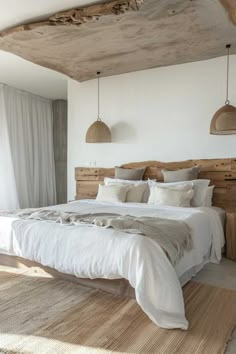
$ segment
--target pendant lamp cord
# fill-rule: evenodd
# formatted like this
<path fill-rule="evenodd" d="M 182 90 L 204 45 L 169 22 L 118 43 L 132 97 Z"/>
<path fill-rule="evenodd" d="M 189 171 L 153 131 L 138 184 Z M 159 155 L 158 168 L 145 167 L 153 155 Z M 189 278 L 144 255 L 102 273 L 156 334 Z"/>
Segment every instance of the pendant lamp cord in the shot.
<path fill-rule="evenodd" d="M 230 104 L 229 97 L 229 62 L 230 50 L 231 46 L 229 43 L 227 46 L 226 44 L 227 51 L 228 49 L 227 58 L 227 74 L 226 89 L 226 99 L 225 104 L 228 105 Z"/>
<path fill-rule="evenodd" d="M 97 72 L 97 81 L 98 97 L 98 103 L 97 101 L 98 105 L 98 116 L 97 120 L 100 121 L 101 121 L 100 116 L 100 72 Z"/>

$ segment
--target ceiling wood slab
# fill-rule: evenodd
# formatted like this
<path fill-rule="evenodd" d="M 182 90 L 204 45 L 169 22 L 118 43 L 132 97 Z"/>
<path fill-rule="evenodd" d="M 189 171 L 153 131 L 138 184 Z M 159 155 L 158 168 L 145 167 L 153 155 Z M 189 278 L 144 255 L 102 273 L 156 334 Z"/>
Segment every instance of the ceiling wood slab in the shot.
<path fill-rule="evenodd" d="M 227 12 L 232 0 L 116 0 L 87 6 L 58 13 L 40 22 L 15 27 L 0 34 L 0 49 L 10 52 L 39 65 L 58 71 L 76 80 L 81 81 L 92 79 L 96 77 L 96 72 L 101 71 L 103 76 L 113 75 L 152 68 L 163 66 L 203 60 L 225 55 L 225 44 L 232 43 L 232 53 L 236 53 L 236 26 L 229 20 Z"/>
<path fill-rule="evenodd" d="M 40 22 L 37 22 L 16 27 L 0 33 L 0 38 L 10 34 L 21 31 L 26 31 L 33 30 L 40 27 L 44 26 L 67 25 L 71 26 L 76 25 L 78 26 L 88 22 L 99 20 L 100 16 L 115 15 L 120 15 L 126 12 L 131 10 L 138 11 L 144 2 L 146 0 L 116 0 L 110 2 L 87 6 L 82 8 L 74 9 L 58 13 L 52 16 L 48 19 Z"/>
<path fill-rule="evenodd" d="M 227 11 L 230 19 L 234 24 L 235 26 L 236 24 L 236 1 L 234 0 L 221 0 L 221 2 Z"/>

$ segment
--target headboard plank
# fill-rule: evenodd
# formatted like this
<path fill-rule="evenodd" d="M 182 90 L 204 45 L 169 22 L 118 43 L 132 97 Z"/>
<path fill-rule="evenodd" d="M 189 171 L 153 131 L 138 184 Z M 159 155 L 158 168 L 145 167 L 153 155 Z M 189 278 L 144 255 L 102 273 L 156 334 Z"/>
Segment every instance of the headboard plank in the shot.
<path fill-rule="evenodd" d="M 227 159 L 211 159 L 193 160 L 189 160 L 177 162 L 166 162 L 150 161 L 138 162 L 130 163 L 122 165 L 122 167 L 129 168 L 151 167 L 165 168 L 171 170 L 176 170 L 176 169 L 192 167 L 198 165 L 200 166 L 201 171 L 224 171 L 224 172 L 233 170 L 232 169 L 233 164 L 235 166 L 235 171 L 236 169 L 236 159 L 232 159 L 231 158 Z"/>
<path fill-rule="evenodd" d="M 215 186 L 213 200 L 213 205 L 221 207 L 227 210 L 236 209 L 236 159 L 232 158 L 225 159 L 215 159 L 191 160 L 176 162 L 163 162 L 153 161 L 135 162 L 122 165 L 122 167 L 129 168 L 134 168 L 147 167 L 144 175 L 144 179 L 155 179 L 159 181 L 163 181 L 163 177 L 161 171 L 163 168 L 171 170 L 176 170 L 182 168 L 192 167 L 196 165 L 200 165 L 200 171 L 199 178 L 210 179 L 210 184 Z M 104 177 L 114 177 L 114 168 L 98 168 L 78 167 L 75 169 L 76 189 L 76 199 L 95 199 L 97 194 L 98 185 L 104 181 Z"/>
<path fill-rule="evenodd" d="M 86 180 L 84 181 L 90 180 L 94 180 L 103 181 L 104 179 L 104 177 L 114 177 L 114 168 L 88 168 L 80 167 L 75 169 L 75 179 L 78 180 Z"/>

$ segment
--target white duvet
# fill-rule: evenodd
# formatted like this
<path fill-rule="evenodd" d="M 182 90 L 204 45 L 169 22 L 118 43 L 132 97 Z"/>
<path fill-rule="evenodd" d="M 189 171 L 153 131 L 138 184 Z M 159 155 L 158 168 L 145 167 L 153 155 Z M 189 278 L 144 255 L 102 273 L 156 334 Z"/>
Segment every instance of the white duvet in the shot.
<path fill-rule="evenodd" d="M 216 210 L 212 208 L 194 208 L 160 207 L 144 204 L 124 203 L 120 204 L 104 203 L 84 200 L 50 208 L 63 211 L 91 213 L 96 212 L 108 212 L 138 216 L 156 216 L 166 218 L 184 220 L 190 227 L 194 245 L 193 250 L 185 254 L 177 266 L 173 267 L 160 247 L 152 240 L 141 235 L 129 234 L 112 229 L 106 229 L 94 226 L 83 225 L 75 226 L 61 225 L 46 221 L 27 220 L 5 217 L 0 217 L 0 253 L 14 255 L 38 262 L 45 266 L 54 268 L 61 272 L 75 275 L 76 277 L 113 279 L 126 278 L 135 289 L 136 299 L 139 305 L 154 323 L 163 328 L 175 328 L 188 329 L 188 323 L 186 319 L 182 291 L 178 277 L 193 267 L 199 265 L 207 255 L 209 261 L 219 262 L 221 257 L 221 249 L 224 244 L 224 237 L 222 223 Z"/>

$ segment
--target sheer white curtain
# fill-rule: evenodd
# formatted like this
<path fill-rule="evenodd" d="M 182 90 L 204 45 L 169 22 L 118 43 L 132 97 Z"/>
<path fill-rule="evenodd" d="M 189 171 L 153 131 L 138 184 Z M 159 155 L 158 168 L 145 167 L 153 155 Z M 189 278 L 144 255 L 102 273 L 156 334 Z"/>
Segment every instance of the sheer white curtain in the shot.
<path fill-rule="evenodd" d="M 0 209 L 5 209 L 33 207 L 40 207 L 55 204 L 56 200 L 55 179 L 54 154 L 53 149 L 53 120 L 52 105 L 51 101 L 29 93 L 9 87 L 4 85 L 0 85 L 0 120 L 1 124 L 0 141 L 0 156 L 1 160 L 0 173 Z"/>
<path fill-rule="evenodd" d="M 0 209 L 13 209 L 19 207 L 19 203 L 17 191 L 16 187 L 14 171 L 10 145 L 8 128 L 7 121 L 7 117 L 6 108 L 3 91 L 3 85 L 0 85 Z"/>

